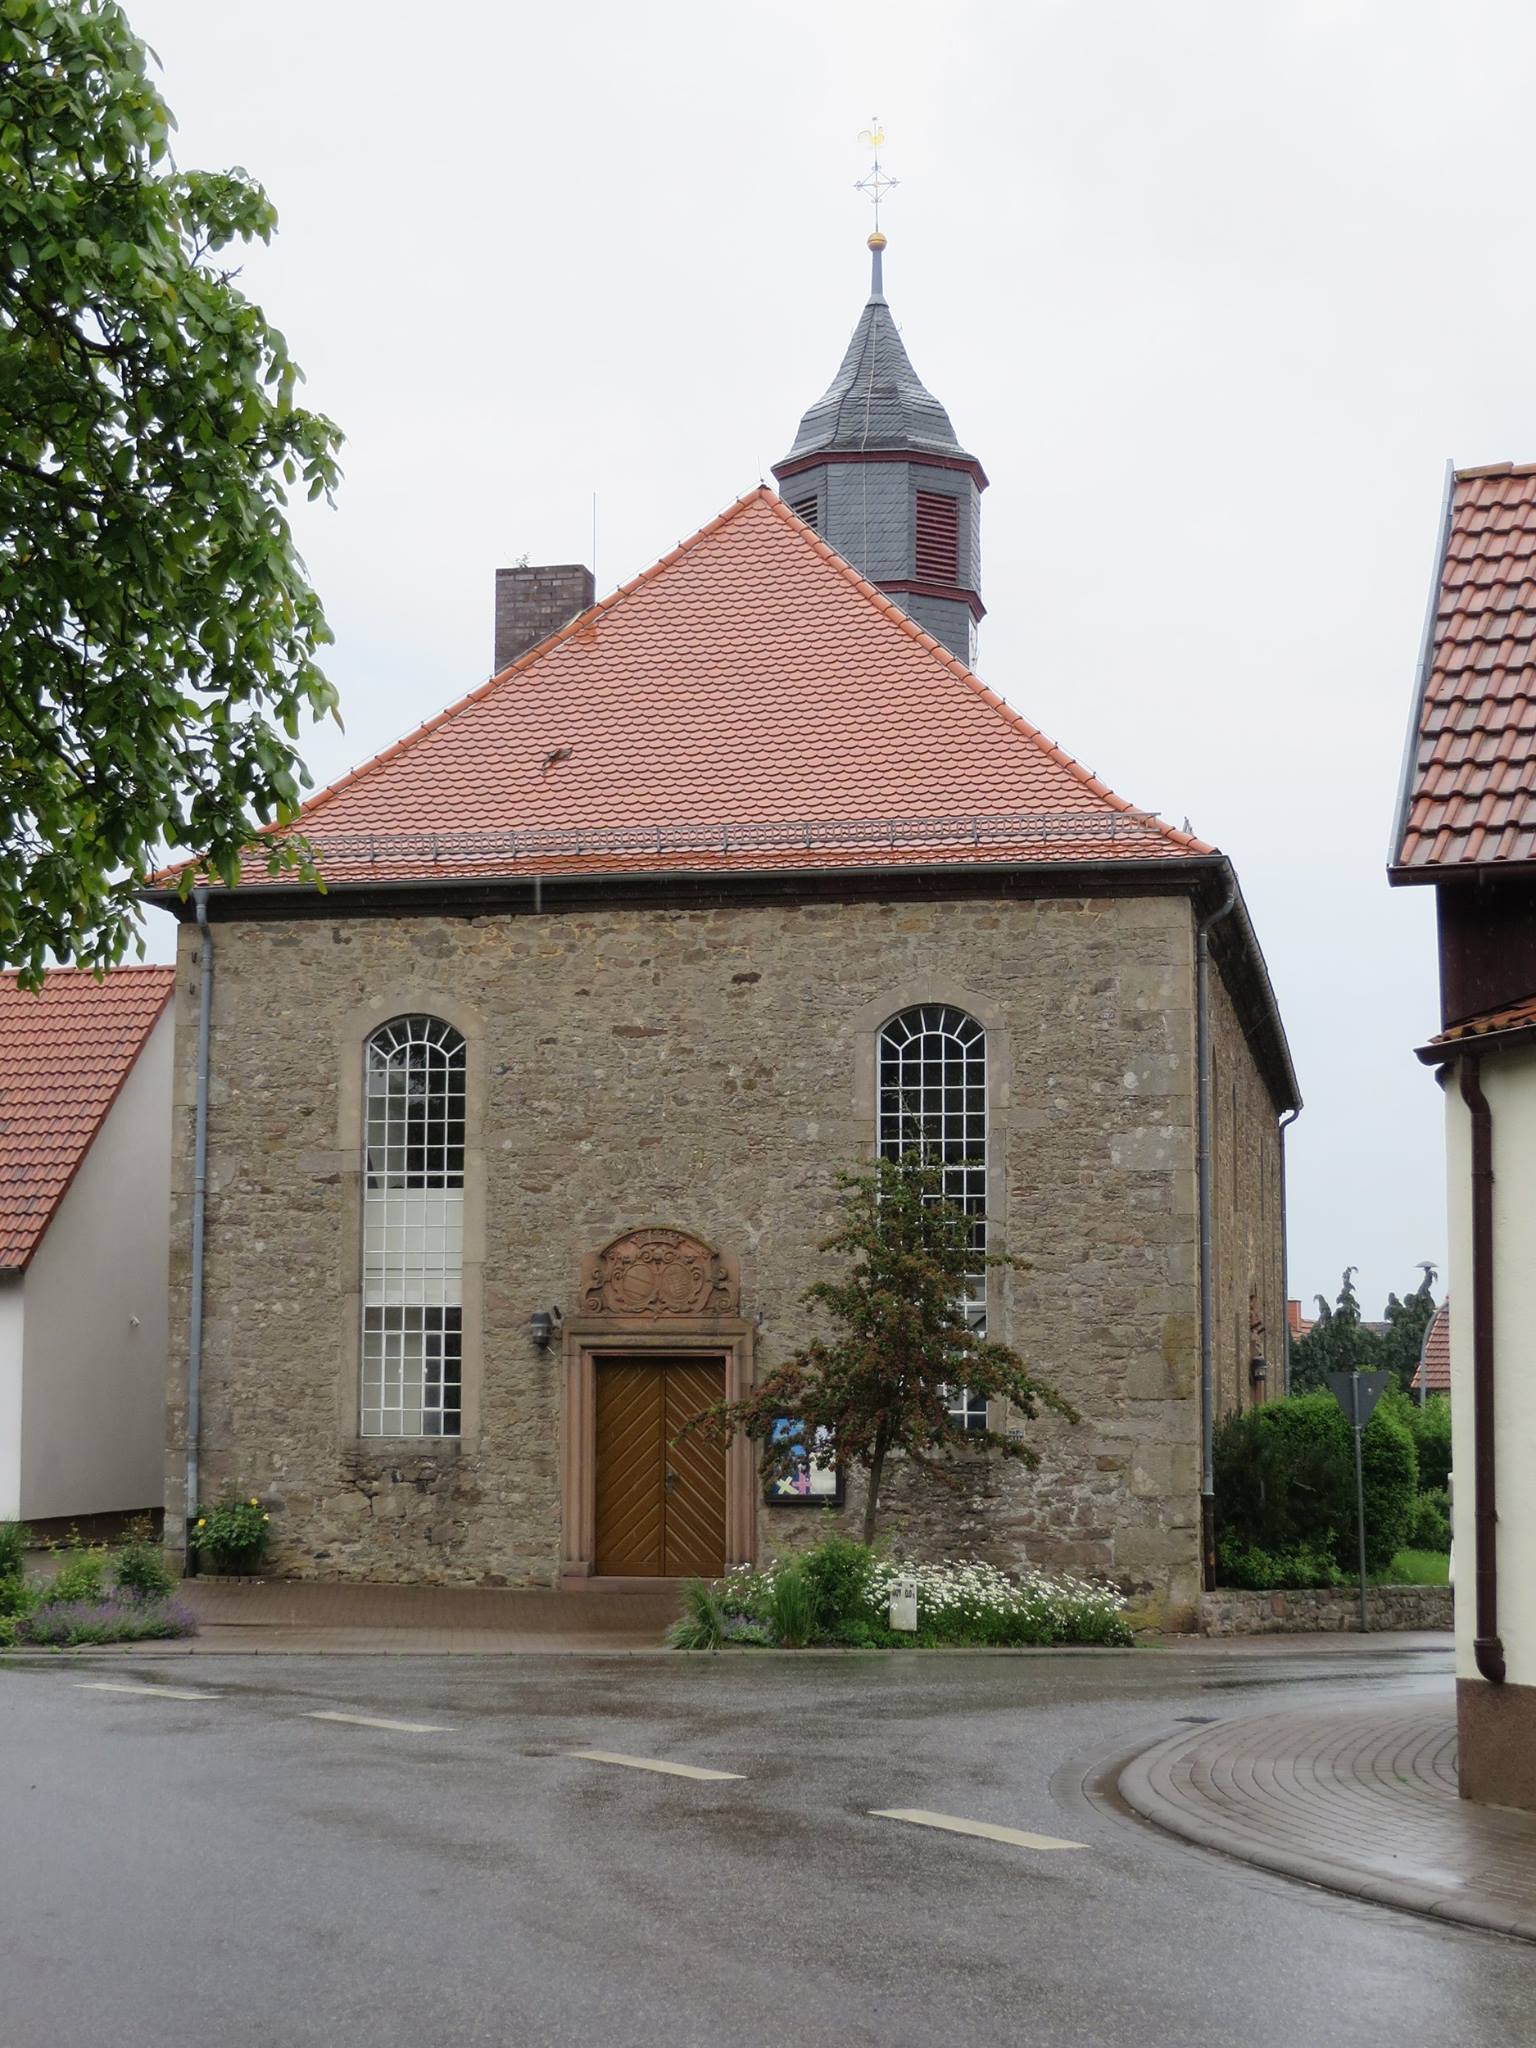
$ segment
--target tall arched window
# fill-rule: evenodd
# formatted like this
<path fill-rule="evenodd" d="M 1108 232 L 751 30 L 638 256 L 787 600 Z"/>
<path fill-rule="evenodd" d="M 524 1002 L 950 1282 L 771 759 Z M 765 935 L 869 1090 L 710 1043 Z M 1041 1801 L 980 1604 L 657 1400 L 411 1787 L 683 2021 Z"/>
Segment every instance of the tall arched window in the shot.
<path fill-rule="evenodd" d="M 885 1023 L 878 1040 L 878 1136 L 881 1155 L 894 1160 L 919 1149 L 944 1167 L 945 1194 L 974 1217 L 970 1239 L 979 1261 L 967 1284 L 965 1307 L 973 1327 L 984 1331 L 986 1320 L 986 1225 L 987 1103 L 985 1031 L 975 1019 L 953 1006 L 933 1004 L 905 1010 Z M 952 1390 L 951 1412 L 968 1430 L 986 1427 L 985 1400 L 960 1387 Z"/>
<path fill-rule="evenodd" d="M 363 1260 L 360 1429 L 364 1436 L 455 1436 L 461 1428 L 462 1276 L 466 1044 L 461 1035 L 441 1019 L 413 1014 L 392 1020 L 373 1033 L 366 1046 L 363 1184 Z"/>

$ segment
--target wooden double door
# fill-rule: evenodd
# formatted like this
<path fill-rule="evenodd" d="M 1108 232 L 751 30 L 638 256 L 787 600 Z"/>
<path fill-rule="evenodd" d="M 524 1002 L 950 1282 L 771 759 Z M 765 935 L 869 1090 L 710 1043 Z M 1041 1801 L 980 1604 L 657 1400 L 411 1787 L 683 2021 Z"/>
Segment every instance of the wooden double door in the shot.
<path fill-rule="evenodd" d="M 726 1565 L 726 1449 L 695 1435 L 673 1442 L 681 1424 L 724 1397 L 724 1365 L 719 1359 L 697 1361 L 686 1357 L 601 1359 L 596 1367 L 595 1571 L 601 1575 L 642 1577 L 719 1576 Z"/>

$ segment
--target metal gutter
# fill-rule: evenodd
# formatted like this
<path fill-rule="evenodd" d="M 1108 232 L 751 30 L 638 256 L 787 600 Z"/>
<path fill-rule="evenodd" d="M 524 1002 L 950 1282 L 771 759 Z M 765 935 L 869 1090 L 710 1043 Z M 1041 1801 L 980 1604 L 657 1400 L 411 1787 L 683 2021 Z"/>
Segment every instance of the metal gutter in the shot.
<path fill-rule="evenodd" d="M 1212 1156 L 1213 1086 L 1209 1002 L 1209 931 L 1233 911 L 1239 898 L 1235 876 L 1229 876 L 1227 892 L 1220 906 L 1196 921 L 1196 1021 L 1200 1336 L 1201 1372 L 1201 1542 L 1203 1583 L 1208 1591 L 1216 1584 L 1213 1456 L 1214 1422 L 1213 1240 L 1213 1167 Z"/>
<path fill-rule="evenodd" d="M 1494 1321 L 1492 1115 L 1480 1082 L 1481 1059 L 1475 1052 L 1460 1061 L 1459 1088 L 1471 1116 L 1472 1292 L 1473 1300 L 1473 1402 L 1475 1630 L 1473 1649 L 1478 1672 L 1488 1682 L 1501 1685 L 1507 1676 L 1504 1649 L 1498 1633 L 1498 1599 Z"/>
<path fill-rule="evenodd" d="M 195 1514 L 200 1494 L 200 1389 L 203 1325 L 211 1005 L 214 971 L 213 941 L 207 911 L 207 888 L 193 891 L 194 909 L 199 932 L 199 1016 L 196 1055 L 194 1160 L 186 1405 L 185 1518 L 189 1524 Z"/>
<path fill-rule="evenodd" d="M 1288 1312 L 1289 1290 L 1287 1175 L 1285 1134 L 1287 1130 L 1300 1114 L 1300 1104 L 1284 1112 L 1278 1122 L 1282 1280 L 1282 1356 L 1281 1395 L 1288 1398 L 1291 1390 L 1291 1332 Z"/>
<path fill-rule="evenodd" d="M 1396 870 L 1410 803 L 1424 703 L 1432 660 L 1435 627 L 1451 528 L 1456 475 L 1453 461 L 1447 460 L 1436 557 L 1421 638 L 1414 695 L 1406 734 L 1387 862 L 1390 879 L 1398 879 L 1402 871 Z"/>

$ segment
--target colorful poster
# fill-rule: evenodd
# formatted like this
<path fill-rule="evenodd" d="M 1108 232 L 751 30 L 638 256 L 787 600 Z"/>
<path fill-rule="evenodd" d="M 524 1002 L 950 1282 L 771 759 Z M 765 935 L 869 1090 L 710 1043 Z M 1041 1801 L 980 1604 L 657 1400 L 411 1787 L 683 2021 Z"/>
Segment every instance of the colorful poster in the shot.
<path fill-rule="evenodd" d="M 768 1479 L 764 1498 L 771 1504 L 794 1505 L 841 1505 L 844 1495 L 842 1468 L 834 1462 L 832 1431 L 818 1427 L 810 1454 L 804 1446 L 804 1424 L 786 1418 L 774 1423 L 773 1442 L 776 1447 L 789 1442 L 793 1447 L 793 1462 L 788 1472 L 777 1471 Z"/>

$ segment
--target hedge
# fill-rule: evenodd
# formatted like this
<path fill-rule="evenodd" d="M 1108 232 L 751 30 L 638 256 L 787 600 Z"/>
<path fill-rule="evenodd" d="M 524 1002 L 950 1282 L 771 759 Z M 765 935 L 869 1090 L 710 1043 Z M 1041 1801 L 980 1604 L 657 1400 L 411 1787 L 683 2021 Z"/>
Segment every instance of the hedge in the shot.
<path fill-rule="evenodd" d="M 1358 1569 L 1352 1431 L 1331 1393 L 1312 1393 L 1270 1402 L 1228 1417 L 1216 1430 L 1214 1476 L 1218 1547 L 1234 1569 L 1244 1552 L 1263 1552 L 1274 1558 L 1330 1560 L 1334 1568 L 1353 1577 Z M 1418 1456 L 1413 1433 L 1389 1398 L 1375 1412 L 1362 1437 L 1368 1572 L 1383 1571 L 1412 1531 L 1418 1482 Z"/>

